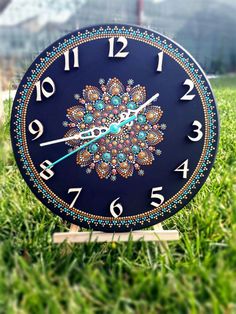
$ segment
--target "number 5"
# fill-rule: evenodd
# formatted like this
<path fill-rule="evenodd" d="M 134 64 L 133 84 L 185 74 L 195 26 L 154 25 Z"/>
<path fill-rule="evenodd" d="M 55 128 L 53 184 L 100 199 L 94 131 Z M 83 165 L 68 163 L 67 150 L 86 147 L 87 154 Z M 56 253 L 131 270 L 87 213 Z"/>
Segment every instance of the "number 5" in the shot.
<path fill-rule="evenodd" d="M 154 187 L 153 189 L 152 187 L 151 198 L 154 198 L 159 200 L 158 203 L 156 202 L 151 202 L 151 205 L 155 207 L 159 207 L 164 201 L 164 196 L 161 194 L 156 192 L 162 191 L 162 187 Z"/>

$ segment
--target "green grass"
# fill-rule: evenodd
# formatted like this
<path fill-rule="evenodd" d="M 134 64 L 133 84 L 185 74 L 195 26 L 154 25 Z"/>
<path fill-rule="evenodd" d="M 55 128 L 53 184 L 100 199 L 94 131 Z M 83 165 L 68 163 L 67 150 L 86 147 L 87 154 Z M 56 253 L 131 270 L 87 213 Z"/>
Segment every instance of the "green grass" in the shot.
<path fill-rule="evenodd" d="M 65 230 L 69 227 L 37 201 L 21 178 L 12 155 L 9 137 L 9 114 L 10 102 L 5 104 L 6 114 L 6 123 L 1 126 L 0 145 L 0 276 L 0 313 L 110 313 L 135 313 L 139 314 L 174 313 L 236 313 L 236 195 L 235 191 L 236 177 L 236 78 L 225 78 L 212 81 L 219 107 L 221 124 L 221 139 L 216 163 L 207 182 L 192 202 L 184 209 L 165 223 L 164 228 L 178 228 L 181 234 L 181 241 L 170 243 L 167 257 L 160 253 L 160 247 L 153 243 L 128 243 L 69 245 L 53 245 L 51 239 L 53 231 Z"/>

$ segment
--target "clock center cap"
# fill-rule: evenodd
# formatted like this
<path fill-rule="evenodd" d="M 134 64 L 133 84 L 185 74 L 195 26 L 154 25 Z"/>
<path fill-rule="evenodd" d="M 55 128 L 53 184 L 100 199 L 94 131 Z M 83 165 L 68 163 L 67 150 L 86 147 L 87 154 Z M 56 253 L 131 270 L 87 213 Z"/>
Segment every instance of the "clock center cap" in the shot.
<path fill-rule="evenodd" d="M 114 134 L 118 134 L 120 132 L 120 128 L 118 124 L 116 123 L 112 123 L 109 128 L 111 133 Z"/>

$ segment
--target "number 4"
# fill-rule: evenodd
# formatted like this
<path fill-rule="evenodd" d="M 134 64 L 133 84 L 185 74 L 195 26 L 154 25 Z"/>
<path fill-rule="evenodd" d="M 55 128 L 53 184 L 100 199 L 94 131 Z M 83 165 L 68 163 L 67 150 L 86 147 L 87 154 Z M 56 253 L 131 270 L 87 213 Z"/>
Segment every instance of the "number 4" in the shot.
<path fill-rule="evenodd" d="M 181 165 L 177 167 L 174 171 L 179 172 L 183 172 L 183 178 L 185 179 L 187 178 L 187 174 L 189 170 L 188 165 L 188 159 L 186 159 Z"/>

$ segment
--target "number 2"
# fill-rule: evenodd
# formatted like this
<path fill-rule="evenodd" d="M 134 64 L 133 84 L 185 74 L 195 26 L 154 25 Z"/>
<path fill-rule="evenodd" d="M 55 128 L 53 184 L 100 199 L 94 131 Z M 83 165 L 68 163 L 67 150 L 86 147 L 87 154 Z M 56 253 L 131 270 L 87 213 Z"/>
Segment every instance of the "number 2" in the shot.
<path fill-rule="evenodd" d="M 190 79 L 186 79 L 183 84 L 183 85 L 187 85 L 189 88 L 187 92 L 186 91 L 185 95 L 180 98 L 182 100 L 191 100 L 197 95 L 192 94 L 192 96 L 190 93 L 193 89 L 194 88 L 194 84 Z"/>
<path fill-rule="evenodd" d="M 108 57 L 115 57 L 122 58 L 126 57 L 129 53 L 130 52 L 124 52 L 123 50 L 127 47 L 128 43 L 127 39 L 125 37 L 121 36 L 117 39 L 117 42 L 122 43 L 123 45 L 121 49 L 115 54 L 114 53 L 114 45 L 115 39 L 114 37 L 110 38 L 109 39 L 109 52 Z"/>

